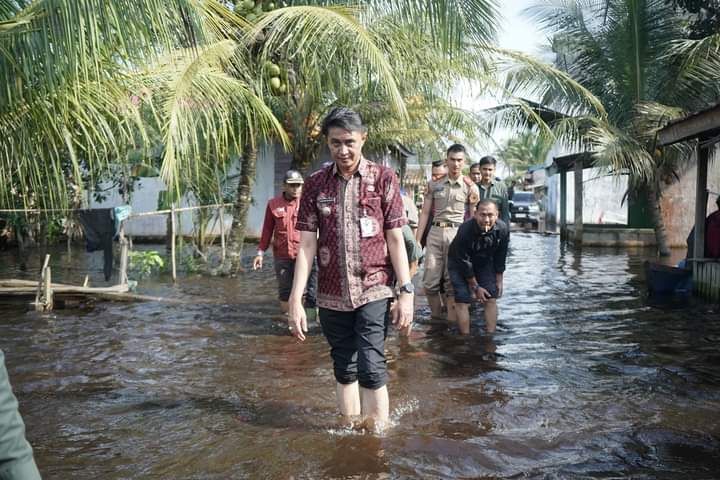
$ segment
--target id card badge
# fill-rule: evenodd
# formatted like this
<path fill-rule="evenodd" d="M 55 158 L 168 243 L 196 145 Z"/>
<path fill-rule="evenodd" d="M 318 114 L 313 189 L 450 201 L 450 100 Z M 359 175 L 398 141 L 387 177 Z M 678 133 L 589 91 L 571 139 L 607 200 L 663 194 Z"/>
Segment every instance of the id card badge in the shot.
<path fill-rule="evenodd" d="M 360 218 L 361 236 L 364 238 L 374 237 L 378 233 L 377 222 L 371 217 L 364 216 Z"/>

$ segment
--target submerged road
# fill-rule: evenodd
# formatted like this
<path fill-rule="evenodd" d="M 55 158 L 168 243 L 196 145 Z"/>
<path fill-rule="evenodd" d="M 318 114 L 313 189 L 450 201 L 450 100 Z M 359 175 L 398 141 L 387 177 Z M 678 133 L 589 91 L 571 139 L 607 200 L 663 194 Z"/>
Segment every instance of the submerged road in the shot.
<path fill-rule="evenodd" d="M 653 252 L 586 248 L 580 253 L 562 247 L 557 237 L 513 232 L 498 332 L 487 337 L 479 320 L 470 337 L 462 338 L 431 325 L 424 299 L 419 297 L 418 322 L 410 342 L 401 341 L 393 331 L 388 343 L 393 428 L 381 438 L 337 428 L 331 366 L 325 341 L 316 327 L 304 345 L 291 340 L 276 305 L 272 266 L 237 279 L 183 277 L 175 288 L 164 279 L 141 283 L 140 293 L 180 298 L 189 303 L 98 303 L 94 308 L 37 313 L 2 306 L 0 341 L 39 467 L 45 479 L 64 479 L 397 478 L 716 478 L 720 469 L 720 317 L 716 306 L 699 303 L 683 307 L 650 307 L 642 296 L 642 261 Z M 76 249 L 70 257 L 60 251 L 53 257 L 53 280 L 82 282 L 85 267 L 98 269 L 97 260 Z M 14 251 L 0 253 L 0 276 L 19 278 Z"/>

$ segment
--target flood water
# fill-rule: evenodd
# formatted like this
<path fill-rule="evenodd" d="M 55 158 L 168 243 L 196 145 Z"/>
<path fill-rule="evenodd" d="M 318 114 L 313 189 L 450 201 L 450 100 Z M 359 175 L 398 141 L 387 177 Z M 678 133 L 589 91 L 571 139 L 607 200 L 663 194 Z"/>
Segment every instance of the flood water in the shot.
<path fill-rule="evenodd" d="M 173 287 L 166 277 L 141 283 L 138 292 L 173 298 L 179 302 L 97 303 L 93 308 L 55 311 L 45 315 L 2 306 L 0 342 L 39 467 L 45 479 L 96 479 L 395 478 L 719 478 L 720 472 L 720 317 L 717 306 L 699 303 L 681 308 L 671 305 L 652 307 L 643 299 L 642 261 L 653 252 L 586 248 L 581 253 L 561 247 L 558 237 L 514 232 L 497 332 L 493 337 L 484 334 L 479 319 L 471 337 L 461 338 L 431 325 L 424 298 L 419 298 L 418 324 L 409 343 L 392 334 L 387 343 L 393 427 L 382 437 L 339 429 L 328 346 L 316 327 L 304 345 L 289 338 L 275 301 L 275 283 L 271 265 L 236 279 L 185 276 Z M 77 250 L 70 256 L 58 249 L 52 262 L 54 280 L 82 282 L 87 267 L 99 270 L 98 259 Z M 39 255 L 26 273 L 18 272 L 15 252 L 0 253 L 0 276 L 37 278 Z"/>

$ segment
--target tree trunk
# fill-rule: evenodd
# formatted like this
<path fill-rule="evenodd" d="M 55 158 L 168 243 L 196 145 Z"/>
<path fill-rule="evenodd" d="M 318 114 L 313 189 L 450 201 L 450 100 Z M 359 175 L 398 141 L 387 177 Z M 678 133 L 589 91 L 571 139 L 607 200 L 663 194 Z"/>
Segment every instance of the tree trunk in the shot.
<path fill-rule="evenodd" d="M 19 267 L 21 271 L 27 271 L 27 256 L 25 236 L 22 231 L 21 226 L 15 226 L 15 237 L 17 242 L 18 248 Z"/>
<path fill-rule="evenodd" d="M 241 271 L 242 252 L 246 233 L 248 212 L 252 201 L 252 189 L 254 184 L 256 172 L 257 153 L 257 146 L 252 141 L 245 146 L 241 163 L 241 172 L 236 199 L 233 208 L 233 219 L 231 229 L 229 234 L 228 253 L 229 268 L 231 274 L 235 274 Z"/>
<path fill-rule="evenodd" d="M 652 223 L 654 227 L 658 252 L 661 257 L 670 256 L 671 252 L 668 243 L 667 231 L 663 219 L 661 207 L 661 197 L 662 193 L 658 181 L 652 181 L 646 188 L 647 200 Z"/>
<path fill-rule="evenodd" d="M 171 243 L 172 245 L 172 214 L 168 213 L 166 216 L 166 228 L 165 243 L 166 253 L 170 253 L 172 248 Z"/>

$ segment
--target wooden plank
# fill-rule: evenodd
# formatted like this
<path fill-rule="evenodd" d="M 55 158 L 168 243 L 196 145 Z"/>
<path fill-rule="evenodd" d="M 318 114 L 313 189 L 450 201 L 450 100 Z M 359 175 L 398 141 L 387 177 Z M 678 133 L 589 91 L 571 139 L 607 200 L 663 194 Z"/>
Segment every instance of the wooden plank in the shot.
<path fill-rule="evenodd" d="M 53 293 L 57 294 L 61 293 L 65 294 L 70 293 L 84 294 L 103 293 L 120 293 L 129 291 L 127 285 L 110 287 L 93 287 L 71 286 L 52 286 L 48 284 L 43 288 L 50 288 Z M 0 296 L 4 294 L 35 294 L 35 285 L 32 286 L 26 286 L 4 287 L 0 287 Z"/>
<path fill-rule="evenodd" d="M 662 146 L 671 144 L 709 134 L 712 131 L 720 129 L 720 103 L 716 107 L 691 115 L 684 119 L 673 122 L 659 131 L 658 134 L 659 145 Z"/>

